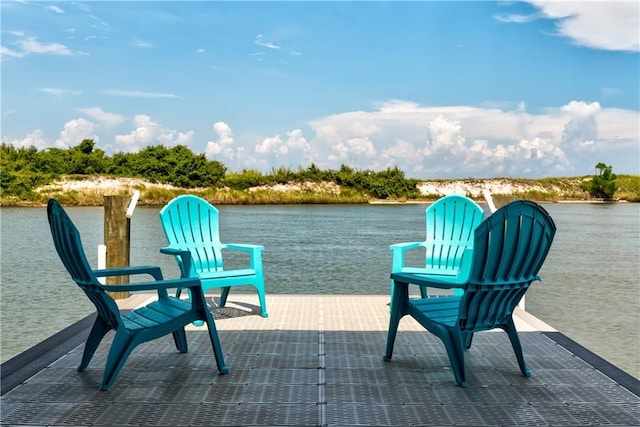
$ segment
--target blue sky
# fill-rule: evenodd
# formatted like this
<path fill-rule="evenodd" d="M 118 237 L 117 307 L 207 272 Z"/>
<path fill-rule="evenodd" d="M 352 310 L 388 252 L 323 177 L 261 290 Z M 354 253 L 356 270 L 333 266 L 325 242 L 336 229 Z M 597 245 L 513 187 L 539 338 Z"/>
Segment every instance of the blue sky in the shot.
<path fill-rule="evenodd" d="M 592 174 L 598 161 L 613 165 L 614 172 L 640 174 L 640 3 L 636 1 L 610 2 L 417 2 L 314 2 L 120 1 L 55 2 L 1 1 L 1 142 L 39 148 L 76 146 L 83 138 L 93 138 L 106 153 L 134 152 L 149 145 L 184 145 L 226 165 L 230 170 L 308 167 L 312 162 L 322 169 L 337 169 L 343 164 L 360 169 L 379 170 L 396 165 L 413 179 L 570 176 Z"/>

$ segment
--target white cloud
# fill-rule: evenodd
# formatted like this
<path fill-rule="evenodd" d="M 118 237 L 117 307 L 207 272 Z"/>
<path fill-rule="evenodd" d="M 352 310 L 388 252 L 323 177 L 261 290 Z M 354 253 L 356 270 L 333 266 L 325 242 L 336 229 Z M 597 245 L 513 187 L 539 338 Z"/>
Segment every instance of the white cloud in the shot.
<path fill-rule="evenodd" d="M 127 152 L 136 152 L 148 145 L 157 145 L 159 144 L 167 146 L 184 145 L 189 145 L 192 141 L 194 133 L 192 130 L 185 133 L 170 129 L 152 120 L 150 116 L 140 114 L 134 116 L 134 124 L 137 128 L 125 135 L 116 135 L 115 142 L 120 150 Z"/>
<path fill-rule="evenodd" d="M 65 56 L 74 55 L 74 52 L 67 46 L 61 43 L 53 42 L 42 42 L 33 36 L 26 36 L 24 31 L 8 30 L 2 32 L 11 35 L 14 39 L 9 44 L 17 46 L 15 49 L 4 46 L 0 46 L 0 52 L 2 56 L 21 58 L 31 54 L 48 54 Z"/>
<path fill-rule="evenodd" d="M 0 56 L 4 57 L 8 57 L 21 58 L 25 56 L 25 52 L 19 52 L 11 49 L 4 46 L 0 46 Z"/>
<path fill-rule="evenodd" d="M 143 48 L 153 48 L 154 46 L 154 44 L 150 42 L 144 40 L 138 39 L 132 40 L 130 44 L 136 47 Z"/>
<path fill-rule="evenodd" d="M 24 139 L 10 140 L 5 140 L 3 137 L 3 143 L 7 143 L 15 147 L 20 148 L 25 148 L 34 147 L 40 150 L 44 149 L 48 147 L 48 143 L 44 137 L 42 130 L 36 129 L 25 137 Z"/>
<path fill-rule="evenodd" d="M 338 169 L 343 164 L 359 169 L 380 170 L 397 165 L 409 177 L 423 179 L 451 178 L 530 177 L 587 175 L 592 173 L 595 164 L 602 161 L 612 165 L 617 173 L 640 173 L 640 113 L 636 111 L 607 108 L 596 102 L 575 101 L 537 113 L 528 112 L 523 103 L 484 108 L 464 106 L 434 107 L 398 100 L 380 103 L 372 111 L 351 111 L 319 118 L 309 123 L 311 131 L 307 136 L 300 128 L 266 137 L 242 134 L 235 136 L 229 125 L 219 120 L 212 127 L 216 137 L 207 143 L 204 151 L 208 159 L 221 161 L 235 170 L 255 168 L 266 172 L 277 167 L 305 167 L 313 162 L 322 169 Z M 194 131 L 182 132 L 169 129 L 145 115 L 136 115 L 134 119 L 134 129 L 129 133 L 115 136 L 115 150 L 134 152 L 148 145 L 187 145 L 196 153 L 193 141 Z M 84 138 L 95 139 L 96 124 L 116 124 L 122 117 L 94 107 L 79 110 L 91 118 L 93 123 L 83 119 L 69 120 L 56 142 L 60 146 L 75 146 Z M 33 144 L 40 148 L 48 146 L 42 131 L 36 130 L 23 139 L 9 141 L 12 145 L 22 146 Z"/>
<path fill-rule="evenodd" d="M 92 36 L 87 36 L 82 40 L 87 41 L 101 39 L 108 39 L 108 38 L 104 36 L 100 36 L 90 35 Z"/>
<path fill-rule="evenodd" d="M 257 153 L 266 155 L 271 154 L 281 158 L 291 152 L 299 152 L 297 153 L 308 151 L 309 145 L 305 137 L 302 136 L 302 132 L 299 128 L 286 133 L 288 138 L 284 141 L 277 135 L 266 138 L 260 144 L 256 145 L 254 151 Z"/>
<path fill-rule="evenodd" d="M 596 120 L 597 114 L 601 108 L 599 103 L 595 102 L 591 104 L 587 104 L 583 102 L 572 101 L 560 109 L 570 117 L 564 128 L 562 139 L 563 145 L 570 149 L 581 151 L 587 150 L 594 151 L 594 141 L 597 137 L 598 133 Z"/>
<path fill-rule="evenodd" d="M 423 153 L 428 156 L 436 154 L 452 155 L 455 156 L 465 152 L 466 139 L 461 135 L 461 127 L 460 122 L 447 120 L 444 116 L 440 115 L 429 123 L 427 128 L 428 132 L 427 143 Z"/>
<path fill-rule="evenodd" d="M 279 155 L 286 155 L 290 150 L 303 151 L 308 150 L 309 145 L 306 139 L 302 135 L 300 128 L 286 133 L 287 138 L 284 142 L 278 134 L 272 137 L 265 138 L 261 144 L 256 145 L 254 149 L 256 153 L 267 154 L 271 153 Z"/>
<path fill-rule="evenodd" d="M 217 122 L 213 125 L 213 129 L 218 136 L 218 141 L 208 141 L 205 152 L 206 157 L 210 160 L 214 160 L 220 155 L 230 160 L 234 159 L 234 151 L 233 147 L 234 141 L 233 135 L 230 127 L 225 122 Z"/>
<path fill-rule="evenodd" d="M 13 36 L 21 37 L 20 39 L 12 43 L 20 48 L 18 50 L 12 49 L 5 46 L 0 46 L 0 52 L 1 56 L 5 57 L 22 58 L 29 54 L 42 54 L 65 55 L 71 55 L 75 54 L 65 45 L 60 43 L 43 43 L 38 41 L 36 37 L 24 37 L 23 32 L 10 32 Z"/>
<path fill-rule="evenodd" d="M 82 118 L 78 118 L 70 121 L 65 124 L 64 128 L 60 133 L 58 138 L 55 143 L 55 146 L 61 148 L 69 148 L 77 145 L 84 139 L 93 139 L 97 144 L 99 139 L 95 132 L 95 124 Z"/>
<path fill-rule="evenodd" d="M 640 2 L 634 1 L 615 1 L 607 2 L 585 1 L 564 1 L 530 0 L 530 3 L 539 9 L 539 13 L 525 16 L 519 15 L 511 15 L 497 18 L 504 22 L 525 23 L 538 18 L 554 19 L 559 34 L 572 40 L 575 44 L 592 48 L 606 50 L 636 52 L 640 51 Z"/>
<path fill-rule="evenodd" d="M 44 87 L 38 89 L 39 91 L 59 97 L 65 95 L 77 95 L 82 93 L 81 91 L 59 88 L 52 88 Z"/>
<path fill-rule="evenodd" d="M 329 155 L 328 159 L 332 161 L 338 161 L 342 163 L 351 164 L 355 162 L 370 159 L 376 155 L 376 150 L 373 143 L 366 135 L 365 137 L 353 138 L 347 140 L 333 145 L 332 148 L 333 153 Z"/>
<path fill-rule="evenodd" d="M 270 137 L 264 138 L 262 142 L 254 147 L 253 151 L 255 154 L 252 158 L 247 160 L 245 167 L 258 167 L 267 170 L 273 167 L 278 167 L 283 166 L 293 168 L 310 162 L 311 156 L 311 147 L 309 143 L 302 133 L 301 128 L 286 132 L 286 139 L 281 138 L 279 134 Z"/>
<path fill-rule="evenodd" d="M 421 178 L 494 177 L 502 175 L 535 177 L 590 173 L 594 164 L 605 158 L 609 164 L 617 165 L 629 173 L 638 173 L 640 153 L 640 116 L 637 111 L 605 109 L 598 104 L 574 101 L 560 107 L 538 114 L 529 114 L 523 104 L 515 105 L 513 109 L 466 107 L 423 107 L 413 103 L 393 100 L 382 104 L 372 112 L 347 112 L 318 119 L 309 123 L 316 135 L 309 143 L 314 149 L 309 159 L 322 168 L 338 169 L 341 163 L 358 168 L 379 170 L 386 167 L 397 166 L 412 176 Z"/>
<path fill-rule="evenodd" d="M 514 14 L 500 15 L 496 15 L 495 18 L 501 22 L 510 23 L 528 23 L 534 21 L 543 17 L 543 15 L 539 13 L 534 13 L 526 15 Z"/>
<path fill-rule="evenodd" d="M 604 88 L 600 88 L 601 95 L 604 99 L 605 98 L 618 95 L 622 93 L 620 89 L 608 87 L 602 87 Z"/>
<path fill-rule="evenodd" d="M 195 132 L 193 131 L 189 131 L 185 132 L 178 132 L 177 136 L 175 139 L 175 145 L 182 145 L 187 146 L 192 143 Z"/>
<path fill-rule="evenodd" d="M 402 165 L 413 165 L 410 169 L 413 173 L 422 171 L 423 166 L 418 164 L 414 164 L 416 158 L 421 158 L 423 155 L 421 148 L 417 147 L 411 142 L 402 140 L 398 140 L 395 144 L 381 151 L 380 158 L 382 164 L 399 166 Z"/>
<path fill-rule="evenodd" d="M 99 107 L 92 107 L 88 108 L 79 108 L 76 110 L 88 116 L 94 120 L 104 125 L 109 127 L 114 126 L 120 124 L 126 120 L 125 116 L 119 114 L 109 113 L 104 111 Z"/>
<path fill-rule="evenodd" d="M 306 139 L 302 136 L 302 132 L 300 129 L 296 129 L 287 133 L 287 144 L 291 149 L 301 151 L 306 151 L 309 149 L 309 145 Z"/>
<path fill-rule="evenodd" d="M 273 43 L 264 41 L 263 35 L 262 34 L 258 34 L 254 42 L 257 45 L 265 47 L 270 49 L 274 49 L 275 50 L 280 49 L 280 46 L 276 45 Z"/>
<path fill-rule="evenodd" d="M 436 173 L 436 176 L 481 177 L 502 175 L 529 176 L 548 170 L 562 170 L 567 164 L 566 154 L 551 141 L 543 138 L 524 139 L 510 144 L 493 144 L 489 141 L 482 139 L 468 139 L 462 132 L 463 127 L 461 123 L 456 121 L 451 121 L 442 116 L 439 116 L 428 124 L 427 142 L 422 152 L 423 157 L 417 157 L 419 169 L 431 174 Z"/>
<path fill-rule="evenodd" d="M 271 137 L 265 138 L 261 144 L 255 146 L 255 153 L 265 154 L 272 153 L 277 153 L 286 154 L 288 148 L 283 143 L 279 136 L 278 135 Z"/>
<path fill-rule="evenodd" d="M 629 152 L 631 156 L 634 150 L 637 152 L 640 145 L 640 114 L 636 111 L 626 110 L 611 108 L 605 108 L 598 111 L 596 118 L 599 140 L 607 142 L 615 142 L 614 146 L 619 146 L 622 144 L 628 145 L 630 149 Z"/>
<path fill-rule="evenodd" d="M 136 91 L 114 90 L 108 90 L 103 93 L 108 95 L 125 97 L 144 98 L 180 98 L 179 96 L 174 94 L 168 93 L 147 92 L 141 91 Z"/>
<path fill-rule="evenodd" d="M 384 119 L 385 114 L 358 112 L 350 112 L 329 116 L 323 119 L 315 120 L 310 123 L 316 133 L 316 137 L 312 142 L 314 153 L 314 158 L 321 162 L 320 158 L 325 157 L 331 162 L 339 161 L 344 162 L 355 157 L 350 153 L 357 151 L 368 152 L 361 147 L 368 145 L 372 137 L 379 137 L 381 130 L 380 126 Z M 357 163 L 356 159 L 352 160 Z"/>
<path fill-rule="evenodd" d="M 72 55 L 73 53 L 67 46 L 59 43 L 42 43 L 38 41 L 36 37 L 27 37 L 23 39 L 16 42 L 16 43 L 22 50 L 26 54 L 43 54 L 66 55 Z"/>
<path fill-rule="evenodd" d="M 55 13 L 60 14 L 64 14 L 64 11 L 60 8 L 57 6 L 53 5 L 49 5 L 44 8 Z"/>
<path fill-rule="evenodd" d="M 3 137 L 3 143 L 8 143 L 16 147 L 28 147 L 32 146 L 37 148 L 39 151 L 54 146 L 58 148 L 65 149 L 78 145 L 84 139 L 93 139 L 96 143 L 100 140 L 95 131 L 95 124 L 82 118 L 76 118 L 65 123 L 63 130 L 59 133 L 58 137 L 53 144 L 45 136 L 42 130 L 38 129 L 35 130 L 22 139 L 10 140 Z"/>

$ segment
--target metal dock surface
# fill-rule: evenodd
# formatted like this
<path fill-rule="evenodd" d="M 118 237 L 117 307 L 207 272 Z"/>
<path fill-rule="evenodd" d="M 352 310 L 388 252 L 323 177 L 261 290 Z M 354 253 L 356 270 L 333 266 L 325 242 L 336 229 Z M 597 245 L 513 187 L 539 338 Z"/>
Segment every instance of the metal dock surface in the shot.
<path fill-rule="evenodd" d="M 178 353 L 170 336 L 138 347 L 130 356 L 111 390 L 104 392 L 98 389 L 112 333 L 106 336 L 86 372 L 76 373 L 90 321 L 69 335 L 36 350 L 25 353 L 2 366 L 13 373 L 3 373 L 3 394 L 1 400 L 1 425 L 6 426 L 446 426 L 578 426 L 595 425 L 640 426 L 640 402 L 638 381 L 567 339 L 527 313 L 519 311 L 516 322 L 532 377 L 522 377 L 506 333 L 493 331 L 474 335 L 473 347 L 465 354 L 469 388 L 457 387 L 443 344 L 408 317 L 402 319 L 392 362 L 382 361 L 389 315 L 388 296 L 319 295 L 267 295 L 269 318 L 260 318 L 254 294 L 230 294 L 228 307 L 214 311 L 229 374 L 218 375 L 207 333 L 201 328 L 190 327 L 187 333 L 189 353 Z M 57 348 L 60 354 L 47 362 L 45 352 Z M 137 304 L 145 296 L 137 295 L 128 302 Z M 18 361 L 30 359 L 23 367 Z"/>

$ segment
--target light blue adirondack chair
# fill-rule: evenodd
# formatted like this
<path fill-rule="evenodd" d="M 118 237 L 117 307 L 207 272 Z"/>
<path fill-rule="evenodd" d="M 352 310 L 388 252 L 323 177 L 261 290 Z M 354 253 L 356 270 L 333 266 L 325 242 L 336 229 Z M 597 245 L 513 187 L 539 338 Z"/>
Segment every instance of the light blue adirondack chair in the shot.
<path fill-rule="evenodd" d="M 192 195 L 181 195 L 170 201 L 160 212 L 160 220 L 169 245 L 160 252 L 175 256 L 181 272 L 182 277 L 196 277 L 200 279 L 205 292 L 211 289 L 221 289 L 220 308 L 225 306 L 231 287 L 250 285 L 254 287 L 258 293 L 262 316 L 267 317 L 262 258 L 263 245 L 221 243 L 219 232 L 219 212 L 215 207 L 202 198 Z M 223 250 L 236 250 L 248 252 L 249 258 L 248 268 L 238 269 L 225 269 L 223 262 Z"/>
<path fill-rule="evenodd" d="M 384 360 L 391 359 L 400 318 L 408 314 L 443 341 L 458 385 L 462 387 L 467 387 L 464 358 L 464 350 L 470 348 L 474 333 L 499 328 L 507 332 L 523 375 L 527 377 L 531 375 L 525 362 L 521 345 L 512 316 L 514 309 L 533 281 L 540 280 L 538 273 L 550 249 L 556 230 L 554 222 L 542 207 L 530 201 L 519 200 L 500 208 L 476 228 L 474 235 L 474 247 L 466 251 L 462 265 L 462 282 L 455 277 L 427 275 L 400 272 L 391 274 L 394 285 L 386 350 Z M 414 299 L 409 297 L 409 285 L 447 289 L 456 287 L 464 290 L 464 294 L 433 298 Z"/>
<path fill-rule="evenodd" d="M 426 208 L 425 213 L 425 223 L 426 237 L 424 241 L 399 243 L 390 245 L 392 253 L 392 273 L 404 272 L 447 276 L 454 277 L 458 275 L 463 255 L 466 249 L 471 248 L 473 244 L 473 231 L 482 221 L 484 213 L 483 209 L 470 198 L 460 195 L 449 195 L 441 198 Z M 405 265 L 405 257 L 406 251 L 418 248 L 426 252 L 424 266 L 409 267 Z M 426 288 L 420 286 L 420 292 L 423 299 L 428 296 Z M 393 281 L 391 281 L 391 293 L 393 293 Z M 461 293 L 461 289 L 456 289 L 457 294 Z"/>
<path fill-rule="evenodd" d="M 107 390 L 113 385 L 119 372 L 130 354 L 138 345 L 172 333 L 177 349 L 183 353 L 187 353 L 187 342 L 184 326 L 199 320 L 206 323 L 219 372 L 226 375 L 227 371 L 213 317 L 207 308 L 199 280 L 195 278 L 164 280 L 160 268 L 153 266 L 128 267 L 94 270 L 90 268 L 82 244 L 79 232 L 65 211 L 55 199 L 50 199 L 47 208 L 48 219 L 55 247 L 62 262 L 73 279 L 97 308 L 97 317 L 86 342 L 81 362 L 77 371 L 83 371 L 88 365 L 103 338 L 110 330 L 114 330 L 115 334 L 107 358 L 100 390 Z M 123 314 L 107 291 L 115 292 L 140 291 L 156 291 L 158 299 L 145 306 Z M 148 273 L 155 281 L 113 285 L 103 285 L 98 281 L 98 277 L 139 275 Z M 168 295 L 167 289 L 186 288 L 191 291 L 191 303 Z"/>

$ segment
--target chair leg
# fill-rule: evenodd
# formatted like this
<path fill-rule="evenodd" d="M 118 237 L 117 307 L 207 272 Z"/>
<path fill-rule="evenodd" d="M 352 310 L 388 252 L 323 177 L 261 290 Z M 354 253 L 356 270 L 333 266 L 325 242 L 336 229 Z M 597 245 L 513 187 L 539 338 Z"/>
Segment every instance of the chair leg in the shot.
<path fill-rule="evenodd" d="M 445 346 L 455 377 L 457 384 L 461 387 L 467 387 L 466 375 L 464 361 L 464 351 L 463 338 L 461 332 L 458 330 L 445 329 L 442 334 L 442 340 Z"/>
<path fill-rule="evenodd" d="M 136 345 L 134 337 L 125 333 L 119 333 L 117 331 L 109 352 L 103 376 L 103 380 L 100 386 L 100 390 L 108 390 L 113 384 L 119 372 L 124 365 L 130 353 Z"/>
<path fill-rule="evenodd" d="M 464 348 L 467 350 L 471 347 L 473 336 L 473 332 L 464 332 L 463 335 L 464 344 Z"/>
<path fill-rule="evenodd" d="M 191 323 L 197 327 L 201 327 L 205 322 L 201 320 L 197 320 Z M 189 297 L 189 302 L 193 304 L 193 295 L 191 289 L 187 289 Z M 181 294 L 181 289 L 178 289 L 177 295 L 176 298 L 179 298 L 180 292 Z M 181 351 L 177 341 L 176 340 L 176 345 L 179 350 Z M 185 347 L 184 347 L 186 350 L 186 343 L 185 341 Z M 175 341 L 175 337 L 174 335 L 174 339 Z M 187 350 L 183 351 L 186 352 L 186 351 Z"/>
<path fill-rule="evenodd" d="M 185 331 L 183 327 L 182 329 L 174 331 L 172 334 L 177 349 L 182 353 L 187 353 L 188 349 Z"/>
<path fill-rule="evenodd" d="M 394 348 L 395 340 L 399 323 L 399 319 L 391 319 L 390 322 L 387 339 L 386 349 L 382 359 L 385 361 L 389 361 L 391 360 Z"/>
<path fill-rule="evenodd" d="M 428 294 L 427 287 L 425 286 L 419 286 L 421 298 L 428 298 Z"/>
<path fill-rule="evenodd" d="M 209 331 L 209 335 L 217 365 L 220 374 L 227 374 L 229 370 L 225 363 L 223 354 L 216 326 L 212 316 L 210 313 L 206 313 L 206 323 Z"/>
<path fill-rule="evenodd" d="M 226 304 L 229 292 L 231 287 L 227 286 L 228 287 L 223 287 L 222 290 L 220 300 L 219 307 L 224 307 Z"/>
<path fill-rule="evenodd" d="M 86 342 L 81 362 L 78 368 L 78 371 L 83 371 L 88 365 L 99 345 L 102 340 L 106 334 L 111 328 L 99 317 L 97 317 L 91 330 L 88 338 Z"/>
<path fill-rule="evenodd" d="M 392 286 L 393 292 L 391 302 L 391 309 L 386 348 L 385 353 L 383 356 L 383 360 L 390 361 L 392 357 L 395 341 L 400 320 L 405 314 L 405 308 L 406 300 L 408 300 L 408 284 L 397 282 Z"/>
<path fill-rule="evenodd" d="M 507 321 L 506 327 L 504 328 L 508 335 L 510 340 L 518 362 L 522 375 L 530 378 L 531 374 L 528 368 L 524 359 L 522 348 L 516 328 L 512 318 L 510 316 Z"/>
<path fill-rule="evenodd" d="M 261 286 L 256 286 L 256 287 L 258 294 L 261 310 L 261 316 L 267 319 L 268 315 L 266 308 L 266 302 L 264 286 L 260 287 Z"/>
<path fill-rule="evenodd" d="M 392 279 L 390 282 L 390 303 L 391 305 L 393 295 L 394 293 L 394 282 Z"/>

